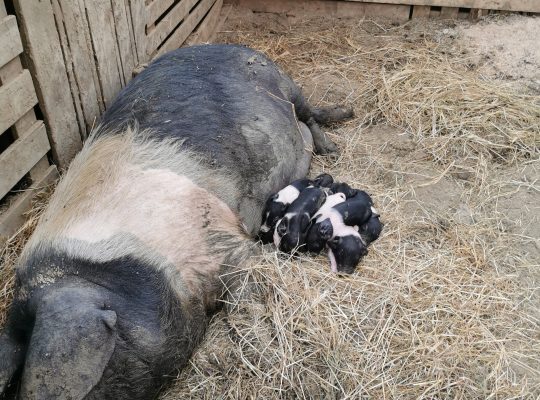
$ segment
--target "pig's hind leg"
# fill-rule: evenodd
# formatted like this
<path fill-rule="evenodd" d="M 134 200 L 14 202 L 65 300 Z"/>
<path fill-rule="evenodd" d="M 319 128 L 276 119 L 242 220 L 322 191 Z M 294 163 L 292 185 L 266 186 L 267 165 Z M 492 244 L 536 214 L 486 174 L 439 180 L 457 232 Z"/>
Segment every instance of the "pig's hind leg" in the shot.
<path fill-rule="evenodd" d="M 336 106 L 316 108 L 311 107 L 298 88 L 297 89 L 292 101 L 295 107 L 296 114 L 299 120 L 307 125 L 312 135 L 316 153 L 321 155 L 334 153 L 338 153 L 338 148 L 324 132 L 320 129 L 319 124 L 327 124 L 333 122 L 337 122 L 353 117 L 353 112 L 352 108 Z"/>

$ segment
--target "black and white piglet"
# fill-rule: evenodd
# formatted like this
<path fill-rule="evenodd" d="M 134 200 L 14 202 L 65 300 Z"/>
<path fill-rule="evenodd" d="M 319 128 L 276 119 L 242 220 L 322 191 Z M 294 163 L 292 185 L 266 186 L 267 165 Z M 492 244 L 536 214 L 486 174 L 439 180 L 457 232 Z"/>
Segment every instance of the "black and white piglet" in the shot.
<path fill-rule="evenodd" d="M 362 237 L 358 230 L 363 232 L 370 242 L 377 238 L 382 229 L 378 214 L 374 212 L 372 199 L 366 192 L 353 189 L 357 193 L 345 201 L 346 194 L 340 192 L 329 197 L 330 202 L 319 210 L 315 218 L 315 222 L 309 230 L 307 238 L 307 250 L 317 253 L 327 246 L 332 272 L 352 273 L 363 256 L 367 254 L 368 241 Z"/>
<path fill-rule="evenodd" d="M 333 183 L 333 179 L 331 175 L 323 173 L 312 180 L 307 178 L 296 180 L 267 199 L 263 213 L 263 221 L 258 235 L 260 240 L 264 243 L 269 243 L 273 241 L 273 235 L 276 224 L 285 214 L 289 206 L 297 199 L 301 192 L 309 186 L 322 187 L 328 187 Z"/>
<path fill-rule="evenodd" d="M 312 217 L 322 205 L 327 195 L 326 189 L 313 186 L 309 186 L 301 192 L 298 197 L 289 207 L 285 215 L 277 223 L 274 232 L 273 238 L 275 246 L 281 250 L 286 252 L 290 252 L 304 245 L 310 226 Z"/>

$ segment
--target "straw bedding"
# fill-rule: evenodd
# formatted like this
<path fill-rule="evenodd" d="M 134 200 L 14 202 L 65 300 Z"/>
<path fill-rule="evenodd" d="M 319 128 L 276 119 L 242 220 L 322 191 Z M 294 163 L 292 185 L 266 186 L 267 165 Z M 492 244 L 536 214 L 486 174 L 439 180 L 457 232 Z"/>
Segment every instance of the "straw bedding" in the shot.
<path fill-rule="evenodd" d="M 540 113 L 539 97 L 508 83 L 480 79 L 459 41 L 434 39 L 439 22 L 393 26 L 373 21 L 298 21 L 291 27 L 283 16 L 243 15 L 230 19 L 219 41 L 247 44 L 267 53 L 300 83 L 315 105 L 341 101 L 355 106 L 356 118 L 327 130 L 342 150 L 337 158 L 315 157 L 312 175 L 325 171 L 372 194 L 386 227 L 354 275 L 341 278 L 330 273 L 326 258 L 291 257 L 266 246 L 249 262 L 243 286 L 234 291 L 227 309 L 214 317 L 205 340 L 177 381 L 163 393 L 162 399 L 335 398 L 535 398 L 540 395 L 539 256 L 538 233 Z M 13 262 L 45 201 L 36 205 L 26 227 L 3 248 L 1 318 L 11 294 Z"/>

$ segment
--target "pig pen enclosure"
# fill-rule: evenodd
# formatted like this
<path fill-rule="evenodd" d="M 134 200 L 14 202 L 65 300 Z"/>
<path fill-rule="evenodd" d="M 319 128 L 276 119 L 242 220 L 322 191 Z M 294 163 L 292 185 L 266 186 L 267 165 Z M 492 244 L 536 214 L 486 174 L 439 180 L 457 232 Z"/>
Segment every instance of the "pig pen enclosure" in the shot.
<path fill-rule="evenodd" d="M 109 101 L 138 68 L 160 53 L 187 43 L 213 42 L 245 44 L 266 53 L 297 81 L 313 105 L 344 103 L 354 107 L 355 119 L 326 129 L 341 151 L 338 157 L 314 157 L 311 176 L 324 171 L 372 194 L 386 228 L 351 277 L 332 275 L 325 257 L 289 256 L 263 245 L 246 268 L 246 284 L 230 297 L 235 307 L 231 313 L 220 312 L 213 317 L 205 339 L 175 383 L 164 390 L 161 399 L 268 398 L 450 398 L 481 399 L 538 398 L 540 394 L 540 160 L 540 18 L 526 13 L 540 12 L 536 1 L 392 0 L 386 2 L 253 0 L 215 1 L 146 1 L 96 2 L 105 8 L 86 9 L 87 35 L 71 30 L 70 3 L 83 8 L 90 3 L 52 0 L 48 22 L 56 26 L 62 13 L 65 38 L 59 37 L 58 60 L 81 58 L 89 68 L 79 69 L 75 60 L 66 71 L 66 95 L 48 98 L 46 65 L 32 65 L 35 54 L 23 44 L 32 40 L 24 16 L 31 18 L 25 1 L 6 2 L 0 37 L 10 31 L 11 56 L 0 57 L 0 103 L 11 111 L 0 122 L 13 139 L 1 141 L 0 176 L 5 194 L 0 221 L 9 220 L 10 230 L 0 250 L 0 327 L 12 295 L 16 260 L 45 206 L 54 184 L 33 195 L 57 177 L 55 164 L 64 169 Z M 97 48 L 92 26 L 109 28 L 117 41 Z M 28 88 L 25 103 L 9 101 L 18 87 Z M 17 156 L 22 148 L 32 148 L 32 158 Z M 112 68 L 106 60 L 110 51 L 117 57 Z M 67 97 L 71 112 L 59 108 Z M 76 134 L 69 140 L 66 136 L 66 127 Z M 128 27 L 122 40 L 121 20 Z M 23 34 L 17 39 L 17 22 Z M 23 116 L 12 117 L 18 108 Z"/>

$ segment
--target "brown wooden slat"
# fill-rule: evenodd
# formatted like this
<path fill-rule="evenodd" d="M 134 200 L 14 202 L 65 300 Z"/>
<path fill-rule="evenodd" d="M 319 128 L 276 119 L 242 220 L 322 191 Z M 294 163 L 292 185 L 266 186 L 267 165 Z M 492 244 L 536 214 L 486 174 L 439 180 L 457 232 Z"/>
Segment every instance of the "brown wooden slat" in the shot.
<path fill-rule="evenodd" d="M 429 6 L 424 6 L 414 5 L 413 8 L 412 18 L 428 18 L 430 15 L 431 7 Z"/>
<path fill-rule="evenodd" d="M 233 4 L 248 8 L 257 12 L 283 13 L 292 16 L 302 17 L 309 16 L 356 17 L 354 18 L 373 17 L 384 17 L 391 21 L 404 22 L 409 19 L 410 9 L 410 5 L 394 5 L 375 3 L 364 3 L 344 1 L 310 0 L 234 0 Z"/>
<path fill-rule="evenodd" d="M 119 0 L 111 2 L 113 10 L 114 22 L 117 44 L 123 76 L 123 84 L 125 85 L 131 79 L 132 71 L 136 64 L 133 52 L 129 25 L 124 1 Z"/>
<path fill-rule="evenodd" d="M 94 59 L 88 26 L 84 12 L 78 0 L 55 0 L 59 4 L 65 24 L 65 31 L 67 38 L 67 43 L 62 43 L 71 56 L 69 61 L 72 63 L 74 81 L 72 84 L 72 89 L 76 90 L 75 96 L 81 107 L 84 121 L 84 125 L 83 137 L 87 136 L 94 122 L 99 115 L 103 107 L 97 74 L 95 68 Z"/>
<path fill-rule="evenodd" d="M 0 215 L 0 242 L 7 239 L 14 234 L 17 230 L 25 221 L 24 213 L 31 209 L 32 204 L 32 200 L 35 195 L 43 191 L 43 189 L 54 182 L 58 177 L 58 172 L 56 166 L 52 165 L 45 170 L 33 183 L 31 188 L 27 189 L 24 193 L 21 193 L 13 204 L 11 204 L 10 208 Z"/>
<path fill-rule="evenodd" d="M 45 127 L 42 121 L 37 121 L 31 128 L 29 133 L 18 139 L 7 148 L 4 152 L 0 154 L 0 170 L 2 174 L 2 178 L 0 181 L 0 199 L 9 192 L 15 185 L 48 151 L 50 147 Z"/>
<path fill-rule="evenodd" d="M 0 26 L 0 67 L 4 66 L 7 63 L 21 53 L 22 53 L 23 49 L 15 16 L 10 15 L 1 19 Z"/>
<path fill-rule="evenodd" d="M 186 45 L 193 45 L 207 42 L 211 37 L 217 27 L 223 3 L 223 0 L 217 0 L 214 4 L 210 10 L 207 15 L 197 28 L 189 37 L 186 41 Z"/>
<path fill-rule="evenodd" d="M 87 15 L 90 28 L 94 52 L 97 62 L 98 74 L 103 97 L 107 107 L 122 87 L 123 75 L 119 61 L 114 23 L 114 18 L 110 0 L 86 0 L 85 2 Z"/>
<path fill-rule="evenodd" d="M 202 0 L 193 11 L 189 14 L 178 28 L 158 52 L 159 55 L 179 47 L 183 44 L 189 35 L 206 14 L 216 0 Z"/>
<path fill-rule="evenodd" d="M 146 9 L 146 16 L 147 14 L 146 24 L 149 26 L 153 25 L 158 18 L 176 1 L 174 0 L 155 0 L 148 5 Z"/>
<path fill-rule="evenodd" d="M 16 0 L 14 2 L 17 13 L 20 18 L 21 35 L 25 46 L 32 74 L 36 81 L 36 90 L 39 100 L 46 122 L 55 160 L 61 168 L 67 167 L 68 163 L 81 148 L 82 144 L 71 94 L 68 83 L 68 78 L 54 19 L 52 7 L 50 1 L 38 1 Z"/>
<path fill-rule="evenodd" d="M 72 63 L 73 58 L 67 37 L 66 28 L 66 23 L 58 0 L 51 0 L 51 4 L 53 8 L 55 22 L 60 40 L 66 71 L 68 75 L 68 82 L 71 94 L 72 100 L 75 110 L 80 133 L 82 133 L 81 138 L 86 137 L 86 129 L 83 112 L 81 104 L 79 89 L 76 80 L 73 62 Z"/>
<path fill-rule="evenodd" d="M 534 12 L 540 13 L 540 0 L 346 0 L 349 1 L 367 3 L 378 3 L 395 4 L 416 5 L 450 7 L 463 8 L 475 8 L 499 10 Z"/>
<path fill-rule="evenodd" d="M 3 132 L 12 125 L 24 115 L 37 103 L 37 99 L 30 74 L 28 70 L 24 70 L 17 78 L 0 87 L 0 132 Z"/>
<path fill-rule="evenodd" d="M 147 33 L 147 40 L 148 52 L 149 50 L 151 55 L 163 42 L 174 29 L 188 14 L 192 7 L 200 0 L 183 0 L 176 5 L 155 27 L 152 31 Z M 204 0 L 200 3 L 208 3 Z M 177 47 L 181 45 L 182 41 Z M 181 27 L 177 28 L 181 30 Z M 188 32 L 188 34 L 192 32 Z"/>
<path fill-rule="evenodd" d="M 129 6 L 131 17 L 132 26 L 136 49 L 137 55 L 137 67 L 145 63 L 149 60 L 149 52 L 147 49 L 147 40 L 145 31 L 146 23 L 146 10 L 144 0 L 129 0 Z"/>
<path fill-rule="evenodd" d="M 457 19 L 459 10 L 459 8 L 451 7 L 442 7 L 440 15 L 440 18 L 445 19 Z"/>

